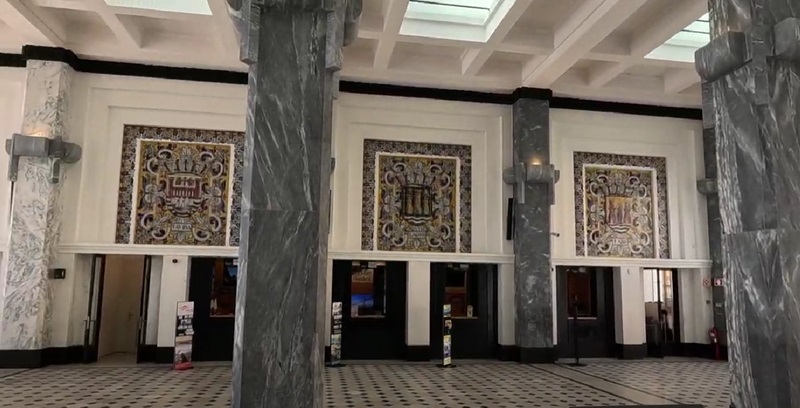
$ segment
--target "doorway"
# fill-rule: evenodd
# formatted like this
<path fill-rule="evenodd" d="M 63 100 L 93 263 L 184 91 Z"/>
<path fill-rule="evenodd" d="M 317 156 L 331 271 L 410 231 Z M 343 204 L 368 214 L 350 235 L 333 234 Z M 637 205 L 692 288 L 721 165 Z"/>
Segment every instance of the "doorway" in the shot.
<path fill-rule="evenodd" d="M 678 276 L 676 271 L 671 269 L 643 269 L 643 275 L 645 310 L 645 319 L 647 350 L 648 356 L 660 358 L 679 355 L 680 333 L 678 290 Z"/>
<path fill-rule="evenodd" d="M 99 362 L 105 364 L 129 364 L 141 362 L 145 355 L 145 351 L 151 268 L 151 256 L 113 255 L 94 255 L 91 263 L 88 307 L 84 333 L 84 363 Z"/>
<path fill-rule="evenodd" d="M 557 314 L 558 352 L 560 358 L 575 358 L 576 343 L 581 358 L 601 358 L 614 356 L 615 334 L 613 288 L 613 268 L 601 267 L 557 267 Z"/>
<path fill-rule="evenodd" d="M 221 258 L 191 257 L 189 291 L 189 300 L 194 302 L 193 335 L 193 361 L 232 361 L 233 355 L 236 296 L 236 291 L 238 272 L 238 260 L 234 258 Z"/>
<path fill-rule="evenodd" d="M 483 359 L 495 357 L 497 338 L 497 326 L 496 322 L 497 310 L 497 266 L 488 264 L 471 264 L 431 263 L 430 302 L 430 334 L 431 358 L 442 359 L 443 349 L 443 320 L 442 312 L 444 304 L 451 304 L 452 329 L 451 356 L 456 359 Z"/>
<path fill-rule="evenodd" d="M 342 359 L 404 359 L 406 352 L 405 342 L 406 328 L 407 264 L 403 262 L 333 261 L 332 302 L 342 302 L 342 339 L 341 349 Z"/>

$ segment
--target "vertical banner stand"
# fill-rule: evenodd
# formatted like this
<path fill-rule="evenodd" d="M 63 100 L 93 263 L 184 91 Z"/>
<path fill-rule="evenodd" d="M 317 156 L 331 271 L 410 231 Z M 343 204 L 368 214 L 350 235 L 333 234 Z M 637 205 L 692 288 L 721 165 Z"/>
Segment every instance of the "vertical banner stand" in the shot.
<path fill-rule="evenodd" d="M 326 366 L 334 368 L 345 366 L 341 362 L 341 340 L 342 336 L 341 332 L 342 328 L 342 310 L 343 306 L 342 302 L 332 302 L 331 328 L 330 343 L 330 362 Z"/>
<path fill-rule="evenodd" d="M 579 333 L 578 325 L 577 306 L 577 302 L 574 302 L 571 307 L 572 311 L 572 328 L 574 351 L 574 355 L 575 361 L 568 366 L 577 367 L 583 367 L 587 365 L 580 362 L 579 344 L 579 340 L 578 331 Z"/>
<path fill-rule="evenodd" d="M 451 305 L 446 303 L 443 307 L 443 355 L 442 362 L 438 367 L 447 368 L 455 367 L 452 363 L 451 350 L 452 352 L 452 344 L 451 331 L 452 327 L 451 312 Z"/>
<path fill-rule="evenodd" d="M 193 329 L 194 302 L 189 301 L 187 302 L 177 302 L 175 341 L 173 365 L 173 370 L 187 370 L 192 368 L 192 351 Z"/>

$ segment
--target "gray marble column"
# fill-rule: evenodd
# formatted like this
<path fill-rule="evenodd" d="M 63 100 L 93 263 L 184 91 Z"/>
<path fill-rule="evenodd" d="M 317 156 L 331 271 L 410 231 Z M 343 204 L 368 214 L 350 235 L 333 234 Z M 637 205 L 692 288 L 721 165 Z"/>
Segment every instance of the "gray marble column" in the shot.
<path fill-rule="evenodd" d="M 551 268 L 550 261 L 551 243 L 550 238 L 550 198 L 549 185 L 545 183 L 525 183 L 524 192 L 524 200 L 520 200 L 519 189 L 515 189 L 514 221 L 515 225 L 514 241 L 515 263 L 514 275 L 515 293 L 515 335 L 521 362 L 528 363 L 552 362 L 555 358 L 553 347 L 553 322 Z M 513 104 L 513 153 L 514 163 L 549 164 L 549 100 L 522 98 Z"/>
<path fill-rule="evenodd" d="M 360 0 L 229 0 L 232 15 L 242 42 L 242 59 L 250 65 L 240 255 L 237 295 L 232 405 L 243 408 L 270 407 L 321 407 L 323 403 L 323 382 L 326 272 L 329 189 L 331 166 L 331 100 L 338 86 L 338 71 L 341 65 L 341 48 L 352 35 L 360 9 Z"/>
<path fill-rule="evenodd" d="M 61 222 L 61 210 L 59 198 L 63 175 L 60 183 L 51 183 L 50 170 L 50 159 L 22 157 L 19 162 L 18 177 L 14 185 L 14 190 L 9 242 L 9 256 L 4 292 L 0 298 L 4 304 L 0 334 L 0 350 L 25 350 L 12 364 L 20 366 L 42 366 L 41 351 L 50 346 L 52 295 L 48 274 L 50 267 L 55 259 Z M 68 97 L 74 72 L 66 63 L 30 60 L 27 64 L 27 76 L 21 134 L 52 138 L 59 135 L 69 140 L 69 114 Z M 0 361 L 0 367 L 8 365 L 9 361 Z"/>
<path fill-rule="evenodd" d="M 703 144 L 705 179 L 698 183 L 698 189 L 704 194 L 707 204 L 707 218 L 709 245 L 709 257 L 712 262 L 711 271 L 711 277 L 713 281 L 724 278 L 722 262 L 722 229 L 717 182 L 718 177 L 716 153 L 717 152 L 713 98 L 711 97 L 712 87 L 710 83 L 705 83 L 702 88 L 709 101 L 703 112 Z M 725 287 L 713 285 L 712 290 L 712 298 L 713 324 L 720 332 L 722 344 L 726 344 L 727 326 L 725 308 Z"/>
<path fill-rule="evenodd" d="M 722 223 L 722 253 L 726 298 L 729 350 L 732 375 L 732 401 L 737 408 L 800 407 L 800 303 L 800 184 L 800 119 L 797 108 L 800 104 L 800 25 L 800 0 L 716 0 L 711 3 L 712 39 L 710 44 L 698 51 L 696 64 L 701 77 L 712 86 L 712 93 L 703 103 L 714 109 L 720 214 Z"/>

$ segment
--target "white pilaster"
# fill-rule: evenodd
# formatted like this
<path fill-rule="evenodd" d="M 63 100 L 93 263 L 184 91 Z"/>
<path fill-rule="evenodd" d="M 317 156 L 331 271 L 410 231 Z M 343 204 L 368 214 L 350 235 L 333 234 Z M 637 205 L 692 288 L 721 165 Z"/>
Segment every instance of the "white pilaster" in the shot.
<path fill-rule="evenodd" d="M 646 343 L 644 293 L 643 288 L 642 271 L 641 267 L 619 267 L 614 269 L 615 336 L 617 344 L 632 345 L 641 345 Z"/>
<path fill-rule="evenodd" d="M 406 308 L 407 316 L 406 345 L 430 345 L 430 284 L 431 280 L 430 267 L 430 262 L 420 261 L 412 261 L 408 262 L 407 279 L 407 304 Z"/>
<path fill-rule="evenodd" d="M 159 297 L 158 325 L 157 344 L 160 347 L 174 347 L 177 302 L 188 300 L 188 282 L 189 276 L 190 260 L 188 256 L 164 256 L 162 261 L 161 278 Z"/>

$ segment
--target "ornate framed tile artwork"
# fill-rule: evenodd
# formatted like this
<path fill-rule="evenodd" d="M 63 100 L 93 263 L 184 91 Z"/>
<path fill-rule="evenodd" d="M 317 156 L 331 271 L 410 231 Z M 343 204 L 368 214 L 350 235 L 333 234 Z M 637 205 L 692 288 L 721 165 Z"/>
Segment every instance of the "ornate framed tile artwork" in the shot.
<path fill-rule="evenodd" d="M 667 197 L 666 158 L 575 152 L 573 157 L 575 194 L 576 252 L 578 256 L 639 258 L 669 258 L 669 241 Z"/>
<path fill-rule="evenodd" d="M 124 129 L 117 216 L 116 243 L 130 244 L 238 246 L 241 208 L 241 178 L 243 167 L 244 132 L 235 132 L 125 125 Z"/>
<path fill-rule="evenodd" d="M 426 252 L 471 252 L 471 146 L 371 140 L 364 140 L 362 228 L 362 250 Z"/>

